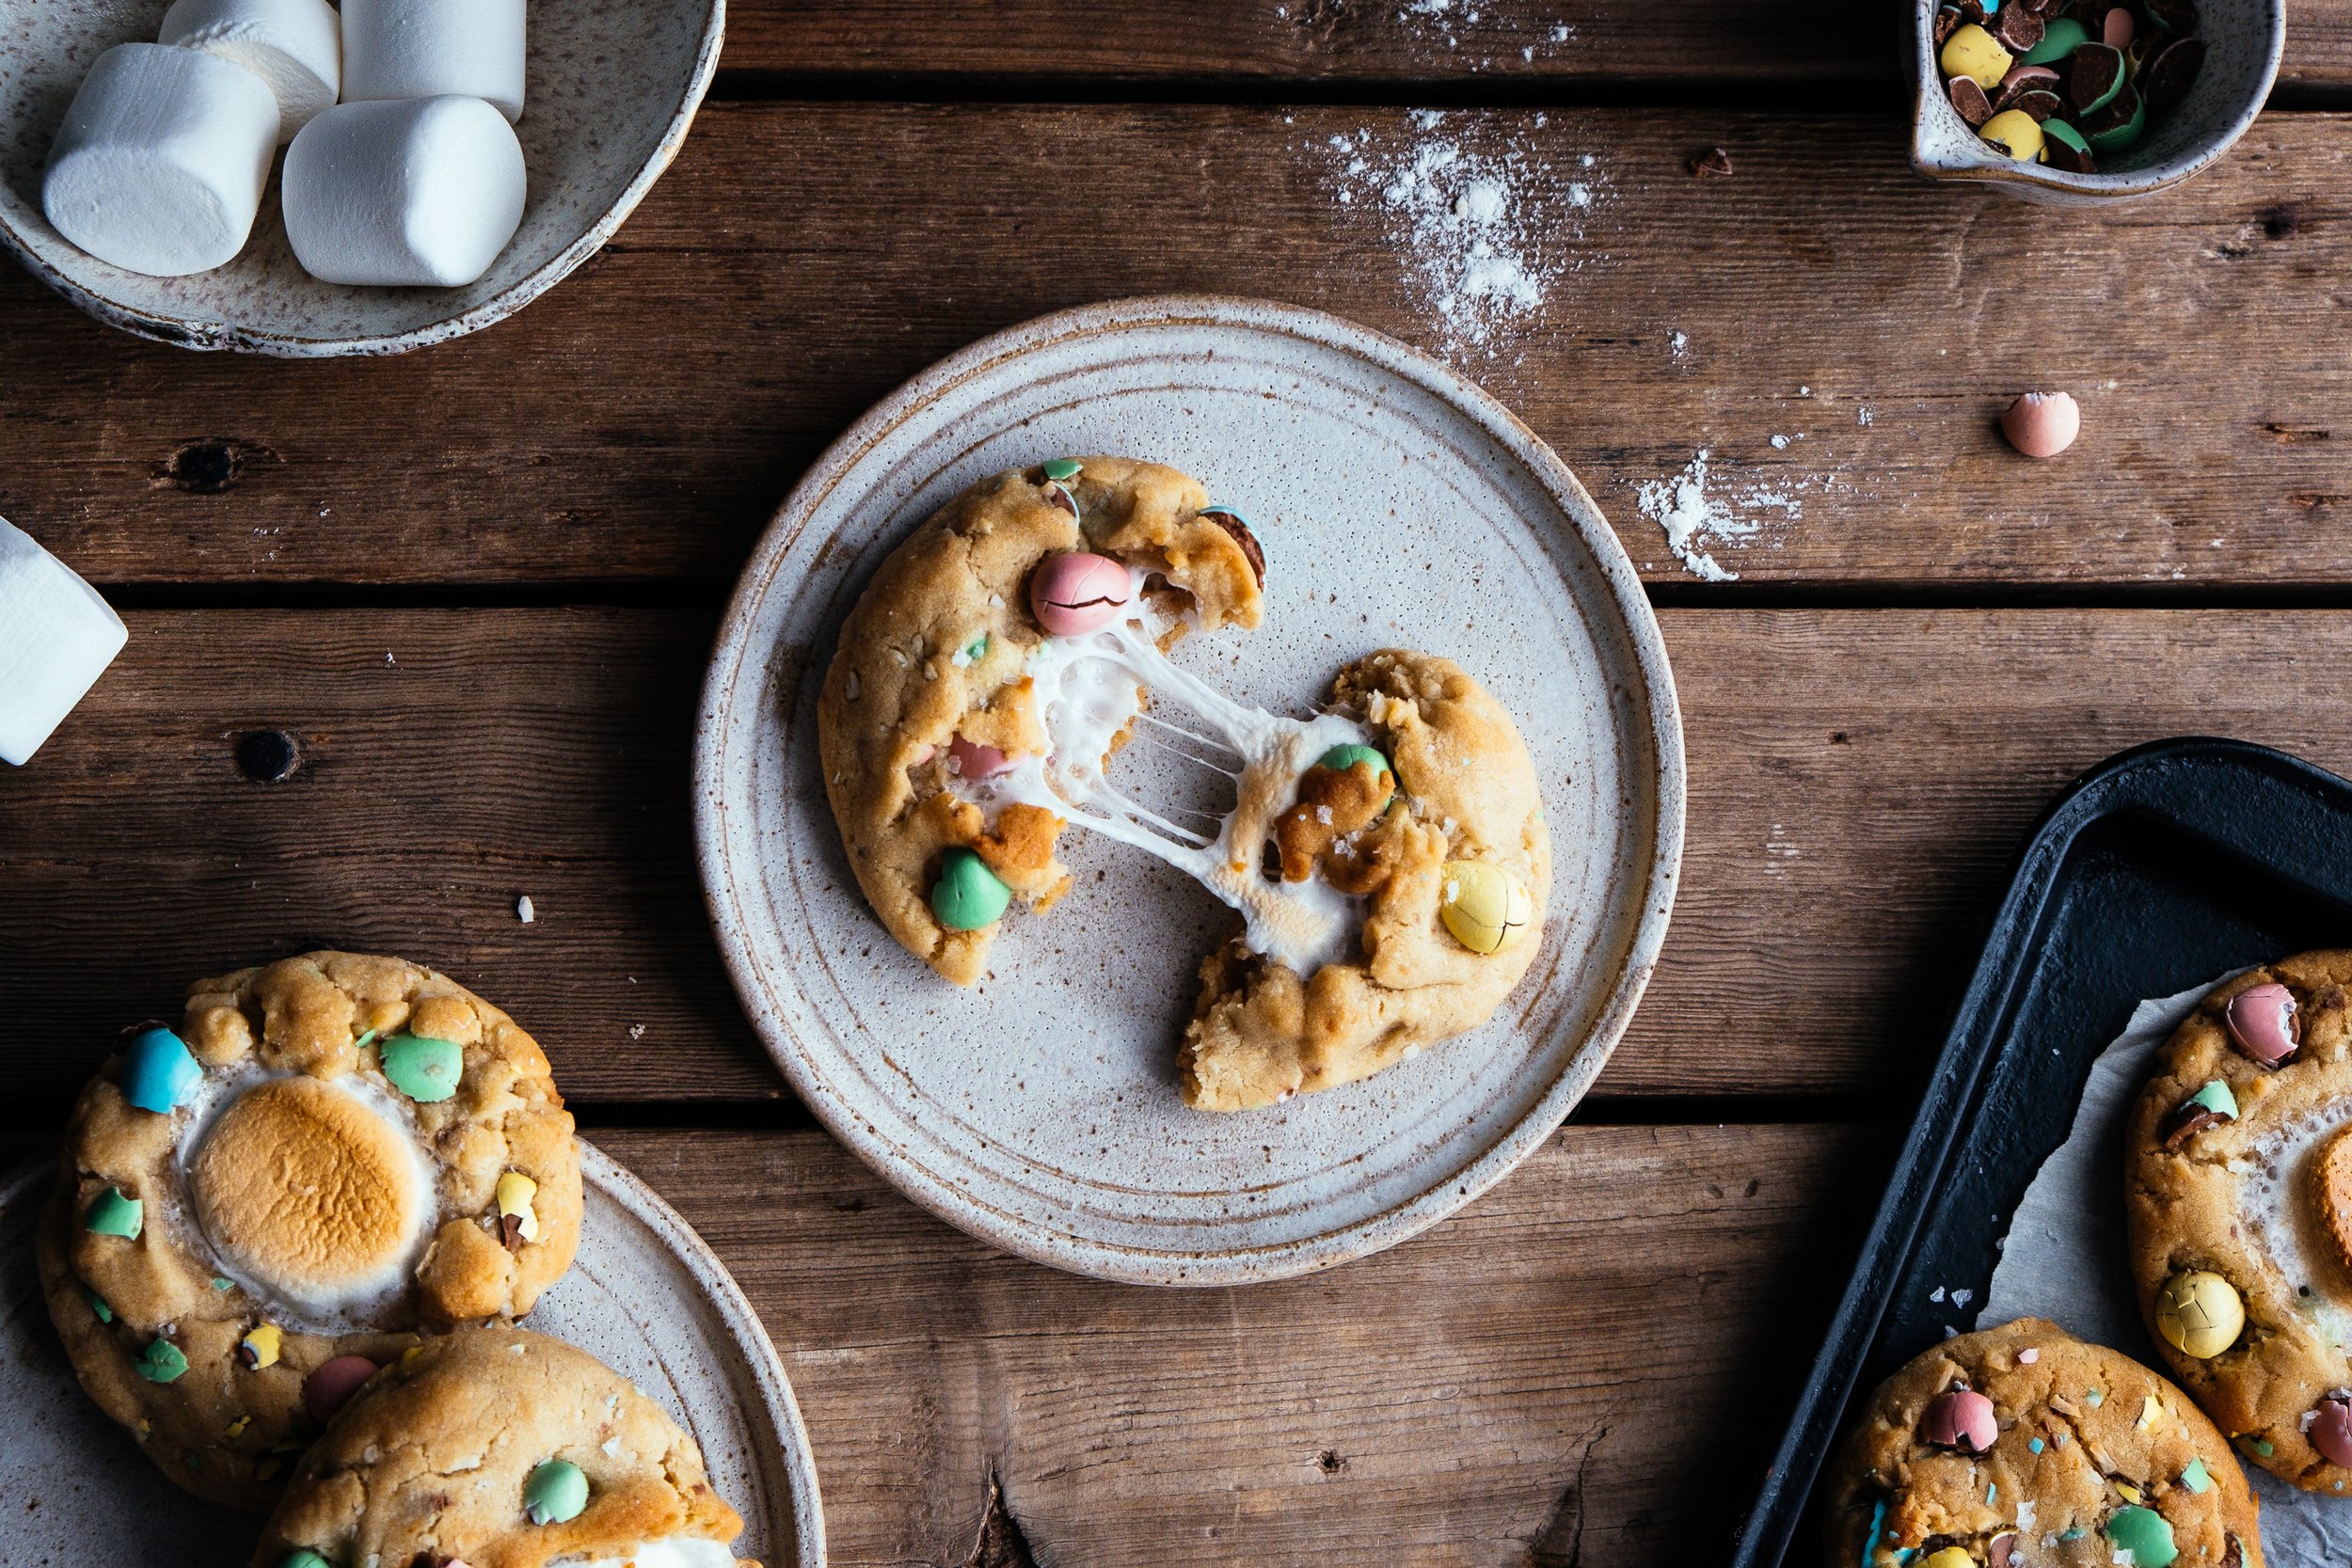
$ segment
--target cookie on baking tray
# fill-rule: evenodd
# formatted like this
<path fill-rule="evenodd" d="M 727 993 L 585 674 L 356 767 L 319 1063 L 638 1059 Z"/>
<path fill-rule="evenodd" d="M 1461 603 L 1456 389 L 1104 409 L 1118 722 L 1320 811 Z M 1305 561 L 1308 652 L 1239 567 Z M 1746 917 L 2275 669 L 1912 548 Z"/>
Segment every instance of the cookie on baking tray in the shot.
<path fill-rule="evenodd" d="M 2128 1124 L 2125 1176 L 2131 1263 L 2142 1313 L 2174 1373 L 2249 1459 L 2307 1490 L 2352 1492 L 2352 951 L 2304 953 L 2218 986 L 2168 1039 Z"/>
<path fill-rule="evenodd" d="M 504 1013 L 439 974 L 396 958 L 319 952 L 192 986 L 181 1027 L 140 1025 L 84 1090 L 69 1121 L 59 1186 L 40 1226 L 38 1252 L 46 1302 L 84 1388 L 183 1488 L 231 1506 L 267 1509 L 297 1455 L 354 1388 L 428 1329 L 522 1315 L 570 1264 L 579 1238 L 583 1193 L 573 1127 L 538 1045 Z"/>
<path fill-rule="evenodd" d="M 1197 880 L 1242 916 L 1242 934 L 1208 957 L 1178 1062 L 1184 1100 L 1204 1110 L 1249 1109 L 1358 1079 L 1485 1021 L 1531 966 L 1549 895 L 1550 853 L 1533 762 L 1509 715 L 1470 675 L 1445 659 L 1400 650 L 1380 651 L 1342 670 L 1327 707 L 1309 720 L 1284 718 L 1232 701 L 1166 656 L 1186 631 L 1260 622 L 1266 560 L 1247 522 L 1177 470 L 1124 458 L 1062 459 L 985 480 L 948 503 L 886 558 L 847 620 L 818 701 L 820 756 L 830 800 L 859 884 L 891 934 L 949 980 L 973 983 L 1014 899 L 1044 912 L 1071 885 L 1057 847 L 1073 822 L 1153 855 Z M 1146 807 L 1110 780 L 1109 759 L 1134 740 L 1230 779 L 1231 810 Z"/>
<path fill-rule="evenodd" d="M 341 1414 L 303 1459 L 263 1533 L 254 1568 L 538 1568 L 554 1561 L 585 1568 L 738 1568 L 728 1544 L 742 1531 L 740 1516 L 709 1486 L 698 1446 L 660 1407 L 613 1370 L 576 1347 L 525 1330 L 496 1325 L 435 1337 L 392 1361 Z"/>
<path fill-rule="evenodd" d="M 1915 1357 L 1878 1388 L 1847 1437 L 1828 1473 L 1827 1562 L 1835 1568 L 2262 1568 L 2256 1505 L 2226 1440 L 2177 1387 L 2122 1354 L 2079 1340 L 2047 1321 L 2023 1318 L 2001 1327 L 1952 1338 Z"/>

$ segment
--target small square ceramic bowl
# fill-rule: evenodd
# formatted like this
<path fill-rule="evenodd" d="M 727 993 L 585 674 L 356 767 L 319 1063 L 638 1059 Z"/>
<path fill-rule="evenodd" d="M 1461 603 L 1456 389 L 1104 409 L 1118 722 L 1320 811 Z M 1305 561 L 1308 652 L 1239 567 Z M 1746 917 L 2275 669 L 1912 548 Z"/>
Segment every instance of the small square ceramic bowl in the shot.
<path fill-rule="evenodd" d="M 677 153 L 715 71 L 723 34 L 724 0 L 531 0 L 525 109 L 516 130 L 527 156 L 528 199 L 519 231 L 483 279 L 459 289 L 373 289 L 326 284 L 310 277 L 295 261 L 281 221 L 276 175 L 245 251 L 212 272 L 174 278 L 144 277 L 104 263 L 70 244 L 45 221 L 40 192 L 51 143 L 81 82 L 99 55 L 121 41 L 153 41 L 168 0 L 0 0 L 0 241 L 47 285 L 97 318 L 137 335 L 182 346 L 310 358 L 402 353 L 474 332 L 517 311 L 588 260 L 616 230 Z"/>
<path fill-rule="evenodd" d="M 2195 0 L 2207 55 L 2187 96 L 2153 123 L 2138 144 L 2100 162 L 2099 173 L 2085 175 L 2011 159 L 1979 135 L 1952 106 L 1932 38 L 1939 0 L 1917 0 L 1914 38 L 1915 100 L 1912 162 L 1928 178 L 1984 183 L 2023 199 L 2056 205 L 2095 206 L 2144 197 L 2180 183 L 2219 158 L 2251 124 L 2266 100 L 2281 60 L 2284 32 L 2283 0 Z"/>

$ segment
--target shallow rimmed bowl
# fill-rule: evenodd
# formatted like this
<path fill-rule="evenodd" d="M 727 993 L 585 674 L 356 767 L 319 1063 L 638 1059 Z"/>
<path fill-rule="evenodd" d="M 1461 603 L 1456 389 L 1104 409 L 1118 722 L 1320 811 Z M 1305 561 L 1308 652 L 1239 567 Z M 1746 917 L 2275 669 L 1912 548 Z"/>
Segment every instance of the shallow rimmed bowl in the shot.
<path fill-rule="evenodd" d="M 1410 347 L 1337 317 L 1268 301 L 1175 295 L 1122 301 L 1047 316 L 984 340 L 927 371 L 856 422 L 804 476 L 756 548 L 721 630 L 696 735 L 697 850 L 722 950 L 753 1022 L 796 1090 L 835 1135 L 918 1203 L 987 1241 L 1042 1262 L 1107 1278 L 1165 1285 L 1223 1285 L 1296 1275 L 1394 1245 L 1468 1203 L 1539 1146 L 1590 1085 L 1621 1036 L 1655 964 L 1673 902 L 1682 835 L 1685 779 L 1678 709 L 1658 626 L 1616 534 L 1558 455 L 1486 391 Z M 1075 832 L 1061 847 L 1077 882 L 1048 916 L 1009 921 L 980 986 L 952 987 L 898 946 L 871 915 L 845 860 L 816 758 L 814 698 L 848 608 L 877 564 L 916 523 L 977 477 L 1053 457 L 1097 451 L 1152 457 L 1185 469 L 1249 518 L 1266 557 L 1264 625 L 1187 638 L 1172 656 L 1239 699 L 1281 711 L 1321 698 L 1340 663 L 1385 645 L 1417 646 L 1458 659 L 1516 716 L 1541 778 L 1556 867 L 1542 946 L 1522 984 L 1487 1022 L 1364 1081 L 1251 1112 L 1214 1116 L 1181 1103 L 1174 1061 L 1200 957 L 1232 929 L 1229 911 L 1142 853 Z"/>
<path fill-rule="evenodd" d="M 1953 107 L 1937 60 L 1932 29 L 1940 0 L 1916 0 L 1912 47 L 1915 90 L 1912 162 L 1928 178 L 1986 184 L 2021 199 L 2052 205 L 2093 207 L 2152 195 L 2182 182 L 2219 159 L 2252 123 L 2266 101 L 2283 56 L 2284 0 L 2195 0 L 2208 55 L 2188 95 L 2151 127 L 2138 143 L 2093 174 L 2082 175 L 2010 159 L 1978 135 Z"/>
<path fill-rule="evenodd" d="M 0 238 L 40 279 L 95 317 L 140 336 L 186 347 L 309 358 L 397 354 L 453 340 L 517 312 L 580 265 L 615 232 L 678 152 L 717 66 L 723 33 L 724 0 L 533 0 L 530 7 L 525 114 L 517 129 L 530 170 L 526 212 L 515 239 L 482 280 L 461 289 L 367 289 L 323 283 L 306 275 L 291 252 L 280 214 L 276 175 L 246 251 L 223 268 L 182 278 L 152 278 L 106 264 L 67 242 L 44 218 L 40 191 L 50 146 L 75 91 L 96 57 L 117 43 L 153 40 L 168 0 L 0 0 Z"/>

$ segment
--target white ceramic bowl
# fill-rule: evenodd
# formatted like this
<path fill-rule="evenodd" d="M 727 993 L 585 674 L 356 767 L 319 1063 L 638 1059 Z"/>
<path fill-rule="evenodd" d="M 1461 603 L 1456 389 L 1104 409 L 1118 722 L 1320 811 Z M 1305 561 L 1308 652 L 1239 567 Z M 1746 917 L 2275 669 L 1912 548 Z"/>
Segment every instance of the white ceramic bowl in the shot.
<path fill-rule="evenodd" d="M 1913 165 L 1928 178 L 1985 183 L 2020 198 L 2056 205 L 2095 206 L 2153 194 L 2177 184 L 2217 161 L 2252 123 L 2267 98 L 2283 55 L 2283 0 L 2196 0 L 2207 56 L 2187 97 L 2151 125 L 2137 145 L 2102 162 L 2096 174 L 2082 175 L 2013 160 L 1981 138 L 1951 104 L 1933 44 L 1933 25 L 1940 0 L 1916 0 L 1912 49 L 1915 84 Z"/>
<path fill-rule="evenodd" d="M 152 40 L 168 0 L 0 0 L 0 239 L 45 283 L 96 317 L 140 336 L 197 349 L 227 349 L 299 358 L 396 354 L 457 338 L 510 316 L 576 269 L 616 230 L 678 151 L 716 69 L 723 32 L 724 0 L 536 0 L 531 5 L 526 112 L 517 129 L 529 164 L 529 199 L 518 233 L 490 271 L 475 284 L 460 289 L 365 289 L 322 283 L 301 270 L 285 238 L 275 177 L 250 243 L 232 263 L 180 279 L 144 277 L 106 264 L 68 243 L 43 217 L 40 189 L 52 140 L 80 83 L 99 55 L 121 41 Z"/>

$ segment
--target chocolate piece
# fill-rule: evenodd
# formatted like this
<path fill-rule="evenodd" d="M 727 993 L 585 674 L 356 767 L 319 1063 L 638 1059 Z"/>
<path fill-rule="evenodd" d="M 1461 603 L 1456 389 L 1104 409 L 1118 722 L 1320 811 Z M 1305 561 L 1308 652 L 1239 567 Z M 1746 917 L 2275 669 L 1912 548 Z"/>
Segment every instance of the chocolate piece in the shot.
<path fill-rule="evenodd" d="M 1939 52 L 1953 32 L 1962 23 L 1961 13 L 1955 8 L 1944 7 L 1937 11 L 1932 27 L 1932 41 L 1934 49 Z"/>
<path fill-rule="evenodd" d="M 2022 1568 L 2015 1554 L 2018 1538 L 2017 1532 L 2010 1531 L 1994 1537 L 1988 1547 L 1988 1568 Z"/>
<path fill-rule="evenodd" d="M 2044 88 L 2021 93 L 2011 106 L 2028 114 L 2038 122 L 2045 122 L 2062 113 L 2064 105 L 2056 93 Z"/>
<path fill-rule="evenodd" d="M 2063 119 L 2053 118 L 2042 121 L 2045 138 L 2044 161 L 2048 166 L 2069 173 L 2089 174 L 2097 172 L 2095 159 L 2087 142 L 2074 127 Z"/>
<path fill-rule="evenodd" d="M 2121 52 L 2106 45 L 2086 43 L 2073 52 L 2067 65 L 2066 98 L 2076 112 L 2077 125 L 2089 135 L 2088 116 L 2112 104 L 2124 86 L 2125 69 Z"/>
<path fill-rule="evenodd" d="M 1990 20 L 1990 14 L 1979 0 L 1954 0 L 1964 22 L 1982 26 Z"/>
<path fill-rule="evenodd" d="M 1966 123 L 1973 128 L 1979 128 L 1993 116 L 1994 109 L 1983 90 L 1974 79 L 1966 76 L 1957 76 L 1950 79 L 1948 88 L 1953 106 Z"/>
<path fill-rule="evenodd" d="M 499 1218 L 501 1243 L 510 1253 L 519 1252 L 525 1242 L 522 1232 L 523 1220 L 520 1214 L 501 1214 Z"/>
<path fill-rule="evenodd" d="M 1265 580 L 1265 561 L 1262 546 L 1248 525 L 1236 515 L 1227 512 L 1205 512 L 1201 515 L 1224 530 L 1241 549 L 1259 585 L 1263 588 Z"/>
<path fill-rule="evenodd" d="M 2192 1136 L 2207 1128 L 2227 1123 L 2234 1118 L 2223 1117 L 2207 1107 L 2191 1101 L 2184 1102 L 2170 1114 L 2162 1139 L 2162 1147 L 2169 1151 L 2176 1151 Z"/>
<path fill-rule="evenodd" d="M 2094 151 L 2106 152 L 2118 151 L 2132 145 L 2143 132 L 2145 119 L 2145 104 L 2137 90 L 2126 84 L 2112 101 L 2094 113 L 2077 118 L 2075 124 Z"/>
<path fill-rule="evenodd" d="M 2145 59 L 2137 86 L 2151 112 L 2164 112 L 2178 103 L 2188 92 L 2204 60 L 2205 46 L 2201 39 L 2174 37 Z"/>
<path fill-rule="evenodd" d="M 2045 28 L 2042 19 L 2025 10 L 2022 7 L 2012 5 L 2002 8 L 1993 28 L 1994 35 L 2014 55 L 2023 55 L 2040 43 L 2044 36 Z"/>
<path fill-rule="evenodd" d="M 1692 175 L 1699 177 L 1729 177 L 1733 172 L 1732 161 L 1726 150 L 1720 146 L 1690 158 L 1689 165 Z"/>

